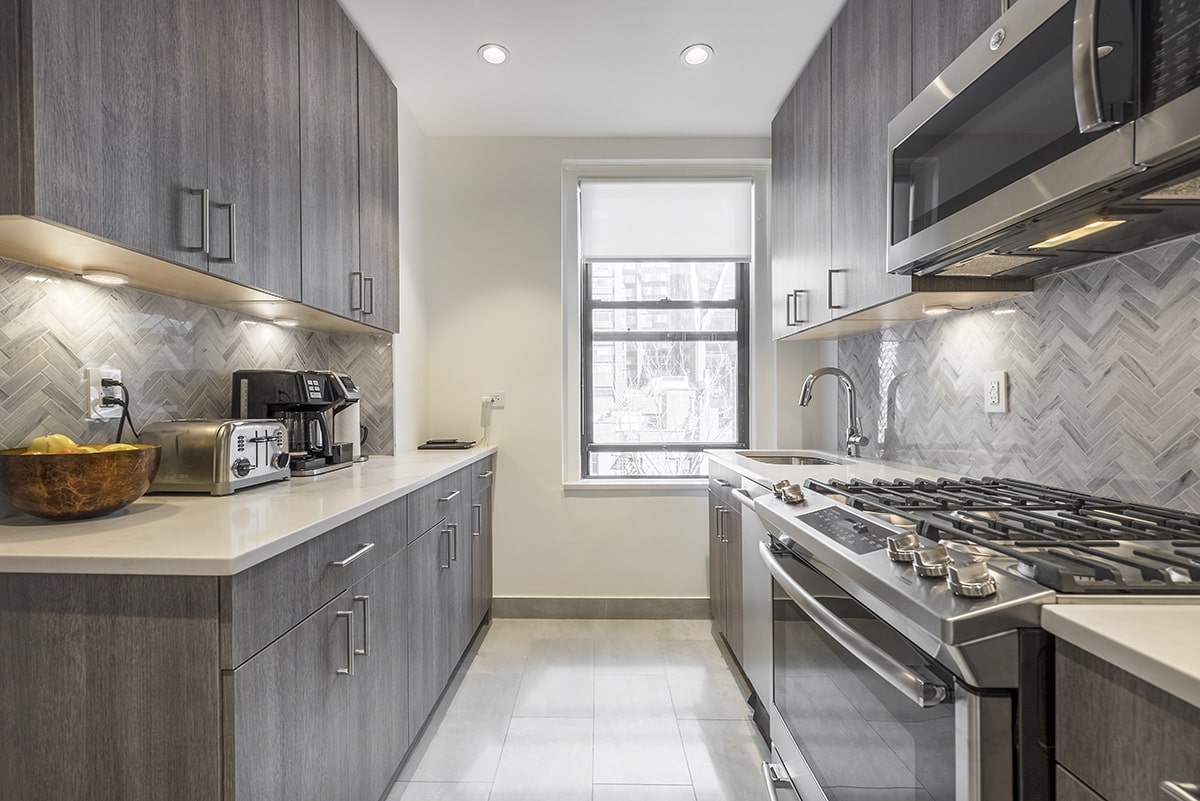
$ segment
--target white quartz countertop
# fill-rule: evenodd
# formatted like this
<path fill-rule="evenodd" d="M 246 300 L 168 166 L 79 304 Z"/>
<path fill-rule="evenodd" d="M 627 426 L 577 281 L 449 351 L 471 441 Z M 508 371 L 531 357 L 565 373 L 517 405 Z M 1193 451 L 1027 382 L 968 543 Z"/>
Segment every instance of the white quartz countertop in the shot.
<path fill-rule="evenodd" d="M 1192 603 L 1162 604 L 1080 603 L 1061 603 L 1043 608 L 1042 625 L 1050 633 L 1195 706 L 1200 706 L 1200 605 Z"/>
<path fill-rule="evenodd" d="M 0 572 L 174 575 L 232 575 L 390 502 L 496 451 L 495 447 L 478 447 L 467 450 L 443 451 L 414 451 L 393 456 L 373 456 L 367 461 L 329 474 L 261 485 L 226 496 L 147 494 L 122 511 L 102 518 L 56 523 L 22 515 L 0 521 Z"/>
<path fill-rule="evenodd" d="M 811 478 L 821 481 L 836 479 L 848 481 L 855 478 L 869 481 L 877 479 L 891 480 L 900 479 L 934 478 L 947 475 L 946 471 L 931 470 L 912 465 L 869 459 L 855 459 L 842 455 L 814 450 L 784 451 L 779 453 L 804 453 L 840 461 L 845 464 L 825 465 L 783 465 L 764 463 L 739 454 L 735 451 L 710 450 L 705 452 L 709 459 L 728 468 L 757 483 L 768 486 L 785 478 L 795 484 L 802 484 L 805 479 Z"/>

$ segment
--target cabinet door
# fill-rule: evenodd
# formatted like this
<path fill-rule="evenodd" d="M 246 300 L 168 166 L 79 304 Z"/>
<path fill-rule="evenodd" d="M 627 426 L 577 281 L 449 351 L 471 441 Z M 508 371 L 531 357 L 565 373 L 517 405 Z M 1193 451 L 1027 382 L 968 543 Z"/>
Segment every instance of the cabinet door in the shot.
<path fill-rule="evenodd" d="M 725 553 L 724 568 L 726 639 L 738 662 L 744 664 L 745 660 L 743 630 L 743 601 L 741 523 L 741 513 L 736 509 L 732 509 L 724 515 Z"/>
<path fill-rule="evenodd" d="M 832 34 L 832 132 L 832 266 L 836 271 L 832 283 L 835 318 L 909 293 L 911 279 L 886 273 L 888 123 L 911 99 L 911 0 L 880 2 L 876 0 L 850 0 L 834 23 Z"/>
<path fill-rule="evenodd" d="M 795 178 L 796 256 L 799 294 L 795 297 L 795 316 L 801 326 L 806 326 L 828 321 L 832 315 L 828 290 L 832 231 L 831 204 L 832 183 L 831 158 L 831 45 L 828 33 L 818 47 L 796 85 L 795 125 L 797 146 L 794 164 Z"/>
<path fill-rule="evenodd" d="M 930 83 L 1003 13 L 1003 0 L 912 0 L 912 95 L 918 94 Z"/>
<path fill-rule="evenodd" d="M 28 6 L 32 10 L 35 167 L 36 200 L 29 212 L 152 255 L 200 269 L 205 268 L 202 237 L 203 206 L 201 192 L 207 180 L 205 89 L 205 4 L 183 0 L 41 0 Z"/>
<path fill-rule="evenodd" d="M 399 331 L 399 223 L 397 101 L 396 87 L 361 37 L 358 44 L 359 81 L 359 147 L 360 269 L 367 284 L 361 306 L 363 322 L 392 331 Z"/>
<path fill-rule="evenodd" d="M 352 801 L 375 801 L 382 797 L 411 740 L 408 706 L 408 614 L 406 592 L 407 573 L 406 552 L 400 552 L 350 588 L 350 598 L 355 614 L 355 674 L 351 683 L 350 752 L 352 785 L 358 789 L 351 797 Z"/>
<path fill-rule="evenodd" d="M 799 143 L 796 131 L 796 109 L 799 80 L 792 88 L 772 121 L 771 138 L 772 147 L 771 186 L 771 258 L 773 335 L 776 339 L 798 331 L 794 305 L 797 293 L 800 292 L 797 237 L 796 166 Z"/>
<path fill-rule="evenodd" d="M 344 592 L 234 671 L 224 671 L 222 706 L 226 732 L 233 734 L 226 739 L 226 801 L 327 801 L 344 797 L 348 777 L 349 743 L 347 735 L 350 689 L 355 677 L 337 673 L 349 666 L 347 649 L 355 620 L 337 614 L 350 609 L 349 597 Z"/>
<path fill-rule="evenodd" d="M 300 0 L 300 122 L 302 245 L 302 302 L 347 317 L 351 316 L 353 281 L 359 262 L 359 208 L 357 33 L 336 0 Z"/>
<path fill-rule="evenodd" d="M 294 300 L 300 300 L 301 232 L 300 228 L 299 77 L 299 10 L 296 0 L 212 0 L 207 3 L 209 28 L 208 115 L 211 239 L 209 270 L 214 274 Z"/>
<path fill-rule="evenodd" d="M 471 514 L 472 510 L 469 503 L 463 503 L 457 507 L 450 522 L 452 588 L 450 592 L 448 617 L 451 635 L 450 665 L 455 665 L 465 650 L 474 631 L 473 621 L 473 555 Z"/>
<path fill-rule="evenodd" d="M 709 572 L 710 614 L 716 623 L 718 630 L 724 631 L 724 549 L 722 529 L 726 507 L 720 503 L 717 495 L 710 490 L 709 495 Z"/>
<path fill-rule="evenodd" d="M 407 603 L 409 619 L 409 704 L 410 734 L 415 736 L 435 703 L 450 672 L 449 641 L 447 622 L 448 591 L 451 586 L 449 528 L 439 524 L 408 545 L 407 553 Z"/>
<path fill-rule="evenodd" d="M 472 570 L 473 580 L 472 597 L 473 605 L 471 621 L 473 630 L 481 624 L 490 609 L 493 595 L 493 546 L 492 531 L 493 509 L 492 490 L 490 486 L 477 494 L 472 509 L 474 523 L 472 529 Z"/>

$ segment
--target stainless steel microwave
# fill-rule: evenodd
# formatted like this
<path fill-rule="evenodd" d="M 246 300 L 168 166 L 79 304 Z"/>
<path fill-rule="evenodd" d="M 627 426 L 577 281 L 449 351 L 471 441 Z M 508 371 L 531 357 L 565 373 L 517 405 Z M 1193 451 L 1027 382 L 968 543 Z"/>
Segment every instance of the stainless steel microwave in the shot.
<path fill-rule="evenodd" d="M 888 270 L 902 273 L 1021 277 L 1045 274 L 1200 231 L 1200 3 L 1195 0 L 1019 0 L 889 124 L 889 209 Z"/>

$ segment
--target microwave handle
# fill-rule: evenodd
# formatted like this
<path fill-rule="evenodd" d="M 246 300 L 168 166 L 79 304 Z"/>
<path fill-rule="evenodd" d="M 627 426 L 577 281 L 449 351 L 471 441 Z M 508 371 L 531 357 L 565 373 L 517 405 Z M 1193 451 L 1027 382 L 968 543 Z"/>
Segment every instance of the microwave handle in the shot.
<path fill-rule="evenodd" d="M 759 542 L 760 557 L 772 575 L 791 599 L 827 634 L 853 655 L 921 708 L 935 706 L 947 698 L 947 687 L 927 681 L 858 633 L 825 607 L 782 568 L 777 557 L 771 552 L 766 543 Z"/>
<path fill-rule="evenodd" d="M 1097 52 L 1098 0 L 1075 0 L 1075 11 L 1072 32 L 1072 65 L 1075 107 L 1080 133 L 1096 132 L 1118 125 L 1117 121 L 1105 118 L 1101 100 L 1099 78 L 1099 57 Z"/>

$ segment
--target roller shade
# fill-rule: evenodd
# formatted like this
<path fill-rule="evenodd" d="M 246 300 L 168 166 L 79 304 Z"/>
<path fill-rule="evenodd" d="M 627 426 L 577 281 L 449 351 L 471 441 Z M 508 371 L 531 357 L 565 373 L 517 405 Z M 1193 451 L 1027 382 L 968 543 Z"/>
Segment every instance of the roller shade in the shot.
<path fill-rule="evenodd" d="M 613 180 L 589 179 L 580 182 L 580 233 L 583 260 L 676 258 L 750 260 L 752 241 L 752 182 L 748 179 L 701 180 Z"/>

